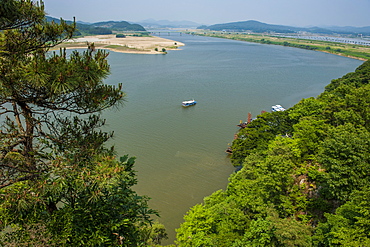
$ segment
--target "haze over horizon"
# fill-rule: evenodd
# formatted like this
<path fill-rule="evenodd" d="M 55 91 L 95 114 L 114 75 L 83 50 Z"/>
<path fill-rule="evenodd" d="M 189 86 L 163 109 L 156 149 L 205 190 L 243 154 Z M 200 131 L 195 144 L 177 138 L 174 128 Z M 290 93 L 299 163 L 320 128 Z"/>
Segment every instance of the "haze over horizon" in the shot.
<path fill-rule="evenodd" d="M 148 19 L 178 21 L 192 21 L 201 24 L 208 25 L 241 21 L 254 20 L 270 24 L 305 27 L 306 26 L 352 26 L 359 27 L 370 26 L 370 17 L 367 12 L 370 10 L 370 0 L 338 0 L 334 1 L 328 0 L 313 0 L 309 1 L 305 0 L 261 0 L 257 1 L 247 0 L 196 0 L 178 1 L 162 0 L 158 1 L 146 0 L 129 1 L 123 0 L 108 0 L 104 1 L 94 0 L 66 0 L 62 1 L 56 0 L 44 0 L 46 12 L 49 16 L 71 20 L 75 17 L 77 21 L 91 22 L 110 21 L 126 21 L 137 22 Z"/>

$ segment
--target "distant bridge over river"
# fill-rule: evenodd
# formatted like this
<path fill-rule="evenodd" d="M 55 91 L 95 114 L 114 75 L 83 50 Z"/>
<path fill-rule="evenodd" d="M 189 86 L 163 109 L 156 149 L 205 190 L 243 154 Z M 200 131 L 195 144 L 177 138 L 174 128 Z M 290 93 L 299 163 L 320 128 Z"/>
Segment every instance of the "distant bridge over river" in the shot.
<path fill-rule="evenodd" d="M 150 31 L 151 34 L 157 36 L 182 36 L 183 34 L 183 32 L 177 31 Z"/>
<path fill-rule="evenodd" d="M 120 33 L 130 34 L 135 33 L 150 33 L 151 35 L 160 36 L 181 36 L 185 33 L 183 32 L 188 32 L 186 31 L 180 31 L 172 30 L 174 31 L 162 30 L 157 30 L 153 31 L 151 30 L 149 31 L 120 31 Z"/>

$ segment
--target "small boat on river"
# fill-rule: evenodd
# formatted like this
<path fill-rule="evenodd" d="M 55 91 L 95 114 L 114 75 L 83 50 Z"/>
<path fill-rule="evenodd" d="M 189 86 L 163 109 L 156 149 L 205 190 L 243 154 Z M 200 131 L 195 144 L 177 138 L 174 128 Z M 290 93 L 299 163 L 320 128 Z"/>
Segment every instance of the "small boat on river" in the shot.
<path fill-rule="evenodd" d="M 184 101 L 182 102 L 182 106 L 186 107 L 194 105 L 197 103 L 195 100 L 187 100 L 189 101 Z"/>
<path fill-rule="evenodd" d="M 272 107 L 272 112 L 283 111 L 287 110 L 280 105 L 275 105 L 273 106 Z"/>

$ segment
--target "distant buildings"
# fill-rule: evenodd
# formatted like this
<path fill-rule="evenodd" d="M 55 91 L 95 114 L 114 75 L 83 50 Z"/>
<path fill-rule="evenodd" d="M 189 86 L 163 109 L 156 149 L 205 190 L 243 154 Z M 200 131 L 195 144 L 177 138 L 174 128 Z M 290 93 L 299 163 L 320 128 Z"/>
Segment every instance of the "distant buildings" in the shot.
<path fill-rule="evenodd" d="M 358 45 L 370 46 L 370 40 L 366 39 L 363 39 L 361 34 L 361 38 L 352 38 L 340 37 L 326 36 L 306 35 L 301 35 L 297 34 L 299 35 L 280 35 L 284 37 L 295 38 L 303 39 L 316 40 L 326 41 L 333 42 L 344 43 Z"/>

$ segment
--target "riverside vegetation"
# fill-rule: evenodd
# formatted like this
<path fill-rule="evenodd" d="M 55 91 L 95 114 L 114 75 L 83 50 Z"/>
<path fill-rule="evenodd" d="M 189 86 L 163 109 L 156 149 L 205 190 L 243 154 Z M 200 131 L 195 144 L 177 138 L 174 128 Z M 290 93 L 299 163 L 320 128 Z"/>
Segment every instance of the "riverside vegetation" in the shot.
<path fill-rule="evenodd" d="M 370 47 L 362 45 L 340 43 L 334 42 L 314 40 L 303 39 L 295 38 L 281 37 L 269 35 L 255 34 L 242 34 L 238 33 L 218 32 L 210 32 L 197 32 L 191 33 L 196 35 L 230 39 L 251 42 L 265 44 L 279 45 L 284 46 L 312 50 L 320 51 L 353 58 L 362 60 L 366 60 L 370 59 Z"/>
<path fill-rule="evenodd" d="M 331 82 L 322 94 L 315 98 L 303 99 L 293 107 L 283 112 L 264 113 L 260 115 L 243 129 L 238 132 L 238 137 L 232 144 L 232 161 L 235 166 L 242 166 L 241 170 L 231 176 L 226 190 L 220 190 L 205 198 L 203 203 L 195 206 L 183 217 L 185 221 L 177 231 L 177 245 L 182 246 L 356 246 L 370 246 L 370 106 L 370 61 L 366 61 L 353 72 Z"/>

